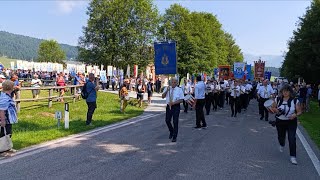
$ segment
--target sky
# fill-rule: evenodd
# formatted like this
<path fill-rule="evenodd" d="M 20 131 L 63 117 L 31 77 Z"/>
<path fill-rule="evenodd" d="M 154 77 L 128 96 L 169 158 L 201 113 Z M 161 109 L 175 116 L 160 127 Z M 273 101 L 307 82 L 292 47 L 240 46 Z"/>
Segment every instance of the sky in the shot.
<path fill-rule="evenodd" d="M 224 30 L 232 34 L 238 44 L 244 53 L 251 54 L 256 56 L 275 55 L 282 55 L 287 49 L 287 42 L 292 35 L 299 17 L 303 16 L 307 8 L 310 4 L 310 0 L 289 0 L 285 1 L 277 0 L 270 0 L 266 1 L 258 0 L 249 0 L 245 1 L 237 0 L 206 0 L 208 1 L 194 0 L 190 1 L 186 0 L 177 1 L 173 0 L 155 0 L 154 3 L 162 15 L 171 4 L 178 3 L 191 11 L 196 11 L 209 12 L 217 16 Z M 61 43 L 73 45 L 77 45 L 78 39 L 82 34 L 82 27 L 86 25 L 88 16 L 86 15 L 86 11 L 89 1 L 35 0 L 33 1 L 23 0 L 0 0 L 0 30 L 23 35 L 44 39 L 54 39 Z"/>

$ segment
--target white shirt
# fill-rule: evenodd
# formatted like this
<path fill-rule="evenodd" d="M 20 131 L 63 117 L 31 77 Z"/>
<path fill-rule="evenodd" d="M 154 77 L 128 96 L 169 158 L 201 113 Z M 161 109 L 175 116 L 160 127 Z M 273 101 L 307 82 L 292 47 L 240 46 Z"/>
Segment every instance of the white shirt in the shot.
<path fill-rule="evenodd" d="M 40 87 L 40 86 L 42 83 L 40 79 L 32 79 L 31 83 L 32 85 L 30 86 L 35 87 Z"/>
<path fill-rule="evenodd" d="M 294 100 L 292 98 L 291 103 L 290 112 L 289 110 L 289 106 L 287 105 L 287 101 L 283 101 L 281 105 L 276 108 L 284 110 L 284 114 L 280 115 L 278 118 L 282 120 L 290 120 L 290 117 L 294 114 L 296 109 L 295 110 L 296 105 L 300 102 L 297 100 L 295 105 L 294 103 Z M 277 103 L 276 99 L 275 102 Z"/>
<path fill-rule="evenodd" d="M 206 94 L 211 93 L 213 89 L 211 87 L 212 83 L 208 83 L 207 85 L 206 83 Z"/>
<path fill-rule="evenodd" d="M 216 84 L 212 84 L 211 87 L 212 91 L 215 93 L 216 93 L 220 90 L 220 86 Z"/>
<path fill-rule="evenodd" d="M 236 86 L 236 88 L 233 84 L 230 89 L 231 92 L 231 96 L 234 97 L 235 97 L 235 94 L 237 98 L 238 97 L 240 96 L 240 86 Z"/>
<path fill-rule="evenodd" d="M 240 93 L 243 94 L 245 93 L 245 89 L 246 90 L 244 85 L 241 85 L 240 88 Z"/>
<path fill-rule="evenodd" d="M 202 81 L 200 81 L 196 83 L 195 88 L 195 99 L 205 99 L 205 95 L 206 87 L 205 83 Z"/>
<path fill-rule="evenodd" d="M 184 83 L 181 87 L 182 89 L 184 94 L 190 94 L 191 92 L 191 88 L 190 84 L 187 83 L 186 86 Z"/>
<path fill-rule="evenodd" d="M 270 97 L 274 92 L 271 86 L 267 85 L 266 87 L 264 86 L 260 86 L 260 88 L 259 88 L 257 93 L 258 93 L 261 98 L 270 98 Z"/>
<path fill-rule="evenodd" d="M 249 92 L 252 90 L 253 86 L 251 84 L 247 84 L 245 87 L 245 89 L 248 93 Z"/>
<path fill-rule="evenodd" d="M 182 100 L 184 99 L 184 95 L 182 89 L 179 87 L 172 88 L 170 85 L 170 90 L 171 91 L 167 92 L 166 97 L 166 104 L 169 104 L 170 103 L 170 99 L 171 95 L 173 95 L 171 99 L 172 99 L 172 102 L 174 102 L 178 100 Z M 164 91 L 167 91 L 168 87 L 166 87 Z"/>

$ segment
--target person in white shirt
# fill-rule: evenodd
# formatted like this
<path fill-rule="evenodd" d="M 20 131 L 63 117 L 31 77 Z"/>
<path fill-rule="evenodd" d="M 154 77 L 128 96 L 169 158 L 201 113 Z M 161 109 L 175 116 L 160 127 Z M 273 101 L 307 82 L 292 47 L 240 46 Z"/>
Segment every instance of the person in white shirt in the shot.
<path fill-rule="evenodd" d="M 238 111 L 240 114 L 242 109 L 246 109 L 246 105 L 244 104 L 246 104 L 246 100 L 245 97 L 246 99 L 245 92 L 245 85 L 243 81 L 239 80 L 238 84 L 240 87 L 240 95 L 239 106 L 240 104 Z"/>
<path fill-rule="evenodd" d="M 177 141 L 178 129 L 179 118 L 180 110 L 180 103 L 182 103 L 184 99 L 184 94 L 181 88 L 176 86 L 178 82 L 177 78 L 173 77 L 172 79 L 171 77 L 171 86 L 169 86 L 165 89 L 163 95 L 162 93 L 162 98 L 166 98 L 166 105 L 167 103 L 166 112 L 166 118 L 165 120 L 170 133 L 169 138 L 170 140 L 171 138 L 173 143 Z M 173 125 L 172 127 L 171 119 L 173 119 Z"/>
<path fill-rule="evenodd" d="M 213 81 L 212 79 L 208 79 L 206 86 L 205 99 L 205 103 L 206 115 L 209 115 L 211 107 L 211 103 L 214 107 L 213 94 L 213 88 L 212 90 Z"/>
<path fill-rule="evenodd" d="M 213 108 L 216 112 L 217 111 L 217 107 L 219 102 L 219 98 L 220 86 L 216 80 L 214 80 L 212 86 L 211 84 L 211 88 L 213 92 Z"/>
<path fill-rule="evenodd" d="M 219 83 L 220 87 L 219 100 L 219 106 L 221 110 L 224 106 L 225 102 L 225 94 L 226 94 L 225 92 L 227 88 L 227 84 L 229 83 L 227 83 L 222 79 L 224 78 L 220 78 L 220 82 Z"/>
<path fill-rule="evenodd" d="M 253 99 L 253 87 L 251 82 L 249 82 L 251 81 L 247 82 L 246 87 L 245 85 L 246 93 L 248 93 L 247 106 L 249 105 L 251 99 Z"/>
<path fill-rule="evenodd" d="M 230 97 L 230 102 L 231 110 L 232 114 L 231 117 L 236 117 L 237 113 L 238 113 L 240 108 L 241 108 L 240 105 L 239 100 L 240 102 L 240 92 L 241 90 L 239 85 L 237 81 L 235 80 L 233 84 L 231 85 L 230 92 L 231 92 Z"/>
<path fill-rule="evenodd" d="M 40 88 L 41 84 L 42 86 L 42 82 L 39 78 L 38 80 L 38 75 L 36 74 L 35 73 L 34 77 L 31 82 L 31 87 L 38 88 Z M 36 90 L 32 90 L 33 98 L 36 98 L 37 99 L 40 93 L 40 89 L 34 89 Z"/>
<path fill-rule="evenodd" d="M 205 96 L 206 86 L 204 82 L 202 80 L 200 75 L 198 76 L 197 77 L 197 82 L 195 86 L 195 102 L 193 105 L 193 106 L 196 110 L 196 126 L 193 128 L 198 129 L 203 128 L 207 128 L 207 124 L 206 123 L 203 109 L 205 104 Z"/>
<path fill-rule="evenodd" d="M 191 93 L 191 86 L 187 81 L 187 79 L 184 79 L 184 83 L 181 87 L 182 90 L 184 94 L 184 96 L 192 94 Z M 189 112 L 188 111 L 188 103 L 183 100 L 184 110 L 185 113 Z"/>
<path fill-rule="evenodd" d="M 268 122 L 268 114 L 269 116 L 268 110 L 264 105 L 265 101 L 269 100 L 272 96 L 273 96 L 274 92 L 271 86 L 269 85 L 267 80 L 264 80 L 263 82 L 263 86 L 259 86 L 261 87 L 258 89 L 257 95 L 259 103 L 259 108 L 260 116 L 261 114 L 260 120 L 263 120 L 264 117 L 266 122 L 267 120 Z"/>
<path fill-rule="evenodd" d="M 273 103 L 272 107 L 270 108 L 270 112 L 272 113 L 276 113 L 276 118 L 275 125 L 277 128 L 278 136 L 278 140 L 280 145 L 279 149 L 282 153 L 284 148 L 285 144 L 286 133 L 288 133 L 288 137 L 290 153 L 290 159 L 291 163 L 295 165 L 297 164 L 296 155 L 296 139 L 297 121 L 297 117 L 302 114 L 302 112 L 299 101 L 295 98 L 293 96 L 293 91 L 292 87 L 289 86 L 291 85 L 285 84 L 280 91 L 282 95 L 281 97 L 277 97 Z"/>

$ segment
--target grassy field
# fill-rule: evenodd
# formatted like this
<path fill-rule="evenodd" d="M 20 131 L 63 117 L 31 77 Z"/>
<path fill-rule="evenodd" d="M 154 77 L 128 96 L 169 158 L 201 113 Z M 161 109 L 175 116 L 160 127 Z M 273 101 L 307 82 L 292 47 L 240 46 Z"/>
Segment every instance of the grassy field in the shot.
<path fill-rule="evenodd" d="M 12 61 L 15 62 L 16 65 L 16 59 L 10 59 L 6 57 L 2 57 L 1 55 L 0 60 L 0 64 L 4 65 L 5 68 L 11 68 L 11 64 L 10 64 Z"/>
<path fill-rule="evenodd" d="M 318 102 L 314 101 L 312 101 L 310 106 L 312 110 L 307 113 L 304 113 L 299 119 L 302 125 L 306 130 L 311 138 L 317 145 L 320 149 L 320 109 L 318 105 Z"/>
<path fill-rule="evenodd" d="M 126 115 L 119 112 L 120 106 L 118 96 L 115 94 L 99 92 L 97 102 L 97 108 L 93 116 L 93 126 L 85 126 L 87 107 L 85 100 L 81 100 L 74 103 L 69 99 L 70 128 L 67 130 L 64 129 L 64 122 L 61 122 L 61 127 L 57 129 L 57 121 L 54 119 L 55 111 L 62 111 L 64 114 L 64 103 L 58 102 L 54 102 L 52 108 L 47 108 L 48 102 L 44 101 L 34 102 L 21 102 L 21 112 L 18 114 L 19 122 L 13 125 L 13 140 L 14 148 L 18 149 L 37 144 L 69 135 L 85 131 L 127 119 L 137 116 L 143 113 L 143 108 L 136 107 L 136 100 L 131 100 L 126 110 Z M 21 98 L 31 98 L 32 96 L 31 91 L 22 91 Z M 43 91 L 40 95 L 44 97 L 48 95 L 48 91 Z"/>

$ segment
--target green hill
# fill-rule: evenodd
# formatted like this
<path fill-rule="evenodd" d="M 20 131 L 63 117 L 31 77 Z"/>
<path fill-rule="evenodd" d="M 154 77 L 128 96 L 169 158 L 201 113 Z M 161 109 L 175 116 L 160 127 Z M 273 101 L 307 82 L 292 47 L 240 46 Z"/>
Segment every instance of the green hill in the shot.
<path fill-rule="evenodd" d="M 21 59 L 26 60 L 37 59 L 37 54 L 38 48 L 43 39 L 39 39 L 31 37 L 20 35 L 18 35 L 3 31 L 0 31 L 0 56 L 6 56 L 12 59 Z M 60 44 L 61 48 L 66 52 L 66 55 L 68 59 L 76 59 L 78 55 L 78 51 L 77 47 L 64 44 Z"/>

